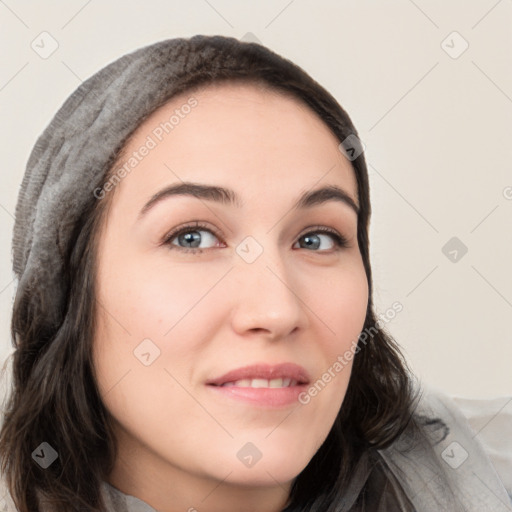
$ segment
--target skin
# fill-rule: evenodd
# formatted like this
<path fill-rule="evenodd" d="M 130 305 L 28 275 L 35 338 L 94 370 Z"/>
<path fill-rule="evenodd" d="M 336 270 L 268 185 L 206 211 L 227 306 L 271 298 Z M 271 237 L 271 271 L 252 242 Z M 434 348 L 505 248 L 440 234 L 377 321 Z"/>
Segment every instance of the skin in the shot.
<path fill-rule="evenodd" d="M 279 408 L 252 405 L 213 393 L 204 382 L 239 367 L 256 363 L 294 362 L 306 368 L 314 382 L 349 348 L 363 328 L 368 298 L 368 285 L 357 240 L 357 214 L 348 205 L 333 200 L 301 211 L 291 208 L 301 193 L 326 185 L 342 187 L 357 203 L 357 184 L 352 166 L 338 149 L 339 142 L 320 118 L 300 101 L 250 84 L 209 85 L 192 95 L 199 102 L 109 194 L 111 203 L 98 243 L 97 297 L 99 302 L 93 359 L 103 401 L 114 420 L 120 452 L 108 482 L 123 492 L 137 497 L 161 512 L 281 511 L 286 505 L 291 485 L 327 437 L 345 396 L 352 366 L 351 362 L 306 405 L 298 403 Z M 232 188 L 243 200 L 242 208 L 189 196 L 167 197 L 138 219 L 142 207 L 159 190 L 185 180 Z M 136 151 L 159 124 L 165 121 L 192 96 L 190 92 L 174 98 L 141 124 L 126 148 L 126 154 Z M 170 231 L 198 219 L 214 231 L 191 227 L 187 232 L 201 237 L 202 252 L 194 252 L 182 237 L 163 243 Z M 247 263 L 235 250 L 246 236 L 252 236 L 264 251 L 253 263 Z M 143 339 L 150 339 L 161 353 L 149 366 L 143 365 L 134 353 Z M 263 457 L 250 468 L 241 463 L 236 453 L 249 441 L 261 451 Z M 348 239 L 348 247 L 337 248 L 332 236 L 308 228 L 318 225 L 332 228 Z M 312 248 L 303 242 L 308 233 L 321 245 Z"/>

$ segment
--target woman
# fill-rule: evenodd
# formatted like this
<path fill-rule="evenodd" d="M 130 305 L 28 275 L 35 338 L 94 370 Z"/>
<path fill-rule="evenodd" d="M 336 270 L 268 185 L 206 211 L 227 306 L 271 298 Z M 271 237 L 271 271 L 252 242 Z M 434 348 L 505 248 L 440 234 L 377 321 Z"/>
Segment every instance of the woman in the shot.
<path fill-rule="evenodd" d="M 505 486 L 459 409 L 448 398 L 421 388 L 411 375 L 396 345 L 374 314 L 368 234 L 370 211 L 367 169 L 356 129 L 336 100 L 300 68 L 259 45 L 216 35 L 163 41 L 120 58 L 83 83 L 62 107 L 34 147 L 19 194 L 14 232 L 14 269 L 19 279 L 13 314 L 13 385 L 0 434 L 0 451 L 11 510 L 228 511 L 367 511 L 512 510 Z"/>

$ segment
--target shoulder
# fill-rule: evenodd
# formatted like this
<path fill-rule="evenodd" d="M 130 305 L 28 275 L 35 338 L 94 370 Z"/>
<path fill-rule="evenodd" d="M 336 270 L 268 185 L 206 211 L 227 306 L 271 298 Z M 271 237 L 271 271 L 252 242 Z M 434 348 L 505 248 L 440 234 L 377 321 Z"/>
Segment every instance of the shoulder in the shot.
<path fill-rule="evenodd" d="M 474 438 L 481 444 L 501 479 L 509 495 L 512 496 L 512 395 L 483 399 L 466 398 L 451 396 L 443 399 L 453 407 L 457 407 L 468 422 L 471 429 L 474 433 Z"/>
<path fill-rule="evenodd" d="M 471 440 L 479 445 L 483 450 L 502 481 L 508 493 L 512 497 L 512 396 L 504 396 L 485 399 L 467 398 L 449 395 L 429 385 L 423 398 L 424 407 L 430 407 L 436 410 L 439 416 L 446 419 L 452 429 L 463 430 L 470 434 Z"/>
<path fill-rule="evenodd" d="M 122 492 L 110 484 L 106 481 L 102 481 L 101 486 L 101 491 L 107 511 L 115 512 L 157 512 L 150 505 L 140 499 Z M 16 507 L 8 490 L 7 483 L 5 479 L 5 475 L 0 472 L 0 512 L 19 512 Z M 50 507 L 41 499 L 39 507 L 41 512 L 51 512 Z"/>
<path fill-rule="evenodd" d="M 512 397 L 480 402 L 480 406 L 471 399 L 456 399 L 430 385 L 415 382 L 415 389 L 418 393 L 411 424 L 401 436 L 389 447 L 382 451 L 383 457 L 409 494 L 418 510 L 434 508 L 438 511 L 458 510 L 477 511 L 512 510 L 512 493 L 511 486 L 512 462 L 511 453 L 495 458 L 500 448 L 498 438 L 506 438 L 509 447 L 512 428 L 510 412 Z M 496 432 L 491 431 L 491 422 Z"/>
<path fill-rule="evenodd" d="M 450 443 L 441 454 L 442 459 L 450 465 L 455 466 L 463 463 L 463 459 L 467 458 L 468 462 L 467 467 L 480 476 L 486 474 L 490 478 L 494 472 L 508 494 L 508 499 L 512 504 L 512 396 L 498 397 L 490 399 L 478 399 L 455 397 L 432 386 L 423 384 L 424 393 L 420 407 L 422 412 L 437 416 L 446 423 L 450 432 Z"/>
<path fill-rule="evenodd" d="M 106 481 L 102 481 L 101 486 L 101 491 L 107 511 L 124 512 L 157 512 L 152 507 L 143 501 L 133 496 L 125 494 L 120 491 L 111 485 Z M 8 490 L 4 475 L 0 473 L 0 512 L 19 512 L 16 507 Z M 46 503 L 46 506 L 43 499 L 43 503 L 40 502 L 40 510 L 43 512 L 52 512 Z"/>

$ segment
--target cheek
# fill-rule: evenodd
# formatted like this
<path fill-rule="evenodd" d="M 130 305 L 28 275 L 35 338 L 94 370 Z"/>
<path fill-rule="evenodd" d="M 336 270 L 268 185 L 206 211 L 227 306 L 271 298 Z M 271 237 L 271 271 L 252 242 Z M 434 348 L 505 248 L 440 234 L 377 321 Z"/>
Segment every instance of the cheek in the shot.
<path fill-rule="evenodd" d="M 169 265 L 167 261 L 154 261 L 149 266 L 144 260 L 144 256 L 121 259 L 114 266 L 107 261 L 100 275 L 99 295 L 112 319 L 116 320 L 130 333 L 133 340 L 147 338 L 161 339 L 168 336 L 174 327 L 186 318 L 188 323 L 196 313 L 198 304 L 214 285 L 218 279 L 217 272 L 200 271 L 197 266 L 182 264 Z"/>
<path fill-rule="evenodd" d="M 153 425 L 157 430 L 156 438 L 165 436 L 177 413 L 186 414 L 190 422 L 199 421 L 204 413 L 196 407 L 185 389 L 190 390 L 193 382 L 194 370 L 204 345 L 208 343 L 209 326 L 219 313 L 213 300 L 201 301 L 219 278 L 218 272 L 198 272 L 191 266 L 182 265 L 168 266 L 143 264 L 143 256 L 136 257 L 112 258 L 112 264 L 106 257 L 98 275 L 98 293 L 102 306 L 98 311 L 98 325 L 94 346 L 94 361 L 104 402 L 112 414 L 134 433 L 143 432 L 146 427 L 145 422 L 155 420 Z M 177 443 L 182 442 L 181 433 L 176 432 Z"/>
<path fill-rule="evenodd" d="M 346 350 L 353 340 L 357 341 L 360 333 L 363 328 L 367 310 L 368 300 L 368 282 L 362 261 L 356 260 L 339 269 L 333 269 L 331 273 L 325 275 L 323 280 L 313 287 L 304 288 L 303 292 L 307 298 L 305 301 L 318 318 L 319 322 L 324 325 L 326 334 L 322 338 L 325 342 L 325 349 L 331 354 Z"/>
<path fill-rule="evenodd" d="M 98 382 L 106 405 L 114 416 L 131 422 L 158 417 L 168 426 L 178 411 L 186 411 L 191 422 L 205 413 L 197 408 L 186 391 L 197 388 L 198 373 L 202 368 L 198 361 L 203 361 L 205 349 L 215 336 L 215 326 L 222 322 L 229 307 L 226 302 L 225 283 L 219 281 L 228 269 L 182 263 L 177 265 L 164 258 L 153 258 L 149 265 L 142 255 L 116 255 L 112 253 L 110 260 L 105 256 L 98 274 L 98 294 L 103 307 L 99 307 L 98 324 L 94 346 Z"/>

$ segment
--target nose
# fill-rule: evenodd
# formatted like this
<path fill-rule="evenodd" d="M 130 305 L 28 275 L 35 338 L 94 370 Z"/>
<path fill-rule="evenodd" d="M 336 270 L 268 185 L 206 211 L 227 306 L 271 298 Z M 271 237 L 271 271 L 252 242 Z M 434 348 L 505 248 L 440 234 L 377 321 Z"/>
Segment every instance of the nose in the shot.
<path fill-rule="evenodd" d="M 306 328 L 308 324 L 307 308 L 300 296 L 300 283 L 293 271 L 276 251 L 270 259 L 267 249 L 255 262 L 248 263 L 242 259 L 238 259 L 232 272 L 235 285 L 233 296 L 234 304 L 231 318 L 233 330 L 241 336 L 247 336 L 248 332 L 257 333 L 273 340 L 284 339 L 295 331 Z"/>

